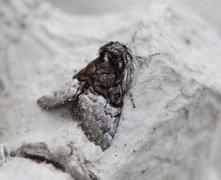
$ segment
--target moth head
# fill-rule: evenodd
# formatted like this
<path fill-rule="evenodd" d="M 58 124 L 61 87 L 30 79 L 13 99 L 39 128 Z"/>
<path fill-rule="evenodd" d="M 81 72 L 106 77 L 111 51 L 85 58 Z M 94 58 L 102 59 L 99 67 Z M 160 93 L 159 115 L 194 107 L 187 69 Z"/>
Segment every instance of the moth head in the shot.
<path fill-rule="evenodd" d="M 99 53 L 100 58 L 107 63 L 109 63 L 114 69 L 118 70 L 122 70 L 126 67 L 128 63 L 130 63 L 132 59 L 132 55 L 131 51 L 127 46 L 116 41 L 116 42 L 111 41 L 100 48 Z"/>

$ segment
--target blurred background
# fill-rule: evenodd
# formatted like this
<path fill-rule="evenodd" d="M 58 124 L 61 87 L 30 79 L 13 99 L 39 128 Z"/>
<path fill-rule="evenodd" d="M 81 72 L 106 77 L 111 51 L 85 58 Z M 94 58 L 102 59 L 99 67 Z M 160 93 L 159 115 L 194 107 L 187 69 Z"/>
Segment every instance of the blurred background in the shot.
<path fill-rule="evenodd" d="M 117 11 L 121 11 L 122 9 L 129 8 L 137 4 L 149 1 L 150 0 L 114 0 L 110 1 L 98 0 L 92 0 L 94 1 L 88 0 L 48 0 L 51 4 L 64 11 L 71 14 L 86 14 L 95 15 L 113 12 Z M 195 11 L 201 16 L 209 22 L 218 30 L 220 35 L 221 35 L 221 11 L 220 13 L 221 5 L 221 0 L 181 0 L 175 1 L 177 0 L 170 0 L 173 1 L 180 2 L 191 8 Z"/>

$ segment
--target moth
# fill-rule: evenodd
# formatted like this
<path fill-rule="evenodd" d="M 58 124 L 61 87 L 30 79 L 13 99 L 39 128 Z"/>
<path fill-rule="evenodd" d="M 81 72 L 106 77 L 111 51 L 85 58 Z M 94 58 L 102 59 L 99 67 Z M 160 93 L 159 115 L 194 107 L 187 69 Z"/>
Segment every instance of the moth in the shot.
<path fill-rule="evenodd" d="M 116 41 L 116 42 L 111 41 L 99 48 L 99 56 L 91 62 L 83 69 L 73 76 L 72 80 L 62 88 L 49 95 L 41 97 L 37 102 L 42 109 L 50 109 L 64 104 L 67 102 L 73 102 L 73 108 L 78 114 L 81 128 L 86 136 L 90 141 L 95 143 L 95 145 L 100 146 L 103 151 L 107 149 L 110 146 L 116 132 L 119 122 L 121 116 L 124 98 L 125 95 L 131 87 L 132 83 L 132 77 L 134 69 L 134 59 L 131 51 L 129 47 Z"/>

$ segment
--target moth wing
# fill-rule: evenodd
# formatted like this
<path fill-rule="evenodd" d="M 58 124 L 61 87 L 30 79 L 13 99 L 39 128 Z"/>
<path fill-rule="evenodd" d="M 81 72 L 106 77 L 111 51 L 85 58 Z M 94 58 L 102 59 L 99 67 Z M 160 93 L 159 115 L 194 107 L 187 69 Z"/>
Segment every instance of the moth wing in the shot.
<path fill-rule="evenodd" d="M 68 101 L 72 101 L 76 99 L 77 95 L 80 94 L 82 87 L 82 82 L 79 82 L 78 79 L 75 78 L 70 82 L 65 85 L 65 86 L 60 89 L 49 95 L 44 96 L 40 98 L 37 102 L 41 108 L 45 109 L 49 109 L 62 105 L 66 102 Z"/>
<path fill-rule="evenodd" d="M 88 64 L 85 68 L 80 71 L 75 75 L 74 76 L 71 82 L 67 83 L 65 86 L 58 90 L 53 93 L 54 94 L 44 96 L 40 98 L 37 102 L 41 108 L 42 107 L 44 109 L 48 109 L 56 107 L 61 105 L 68 101 L 72 101 L 76 99 L 76 98 L 82 91 L 82 89 L 86 86 L 84 86 L 88 81 L 90 77 L 96 70 L 97 59 L 95 59 L 95 60 Z"/>
<path fill-rule="evenodd" d="M 85 93 L 80 95 L 78 103 L 81 127 L 88 139 L 101 147 L 103 151 L 107 149 L 111 144 L 112 140 L 113 139 L 118 126 L 121 113 L 121 108 L 118 108 L 111 106 L 103 96 L 97 95 L 93 93 L 91 93 L 90 89 L 85 92 Z"/>
<path fill-rule="evenodd" d="M 86 67 L 81 70 L 76 74 L 75 74 L 73 78 L 75 79 L 75 78 L 82 82 L 89 81 L 87 80 L 91 77 L 90 76 L 94 74 L 96 70 L 96 66 L 98 59 L 96 59 L 94 60 L 86 66 Z"/>

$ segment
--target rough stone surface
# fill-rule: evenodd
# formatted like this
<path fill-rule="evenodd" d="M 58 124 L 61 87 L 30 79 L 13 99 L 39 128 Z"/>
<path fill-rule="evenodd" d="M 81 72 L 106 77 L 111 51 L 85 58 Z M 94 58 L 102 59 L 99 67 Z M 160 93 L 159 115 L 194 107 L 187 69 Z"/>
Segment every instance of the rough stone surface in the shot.
<path fill-rule="evenodd" d="M 0 10 L 0 76 L 0 140 L 10 152 L 10 157 L 5 156 L 0 147 L 0 153 L 2 164 L 0 168 L 1 176 L 10 179 L 14 179 L 20 174 L 20 179 L 29 179 L 36 173 L 48 179 L 70 179 L 69 175 L 76 179 L 134 179 L 169 180 L 173 179 L 186 180 L 219 179 L 214 163 L 215 155 L 216 130 L 220 119 L 221 92 L 221 60 L 221 42 L 219 37 L 209 25 L 187 8 L 176 4 L 156 1 L 121 12 L 102 16 L 74 16 L 60 11 L 43 1 L 5 1 L 1 1 Z M 87 139 L 69 109 L 64 107 L 49 111 L 45 111 L 37 106 L 36 100 L 43 95 L 51 92 L 70 80 L 74 73 L 82 68 L 95 58 L 99 47 L 107 42 L 116 40 L 130 45 L 137 59 L 135 63 L 136 73 L 131 91 L 135 102 L 136 108 L 132 105 L 129 96 L 125 97 L 125 102 L 122 117 L 112 145 L 104 152 Z M 149 56 L 156 53 L 160 53 L 153 56 Z"/>
<path fill-rule="evenodd" d="M 6 155 L 7 157 L 8 153 L 4 145 L 2 144 L 0 144 L 0 166 L 4 164 L 6 160 Z"/>
<path fill-rule="evenodd" d="M 39 164 L 23 158 L 13 157 L 15 158 L 8 158 L 6 163 L 2 166 L 1 165 L 0 174 L 0 179 L 5 180 L 10 180 L 14 179 L 19 180 L 31 180 L 29 179 L 38 180 L 62 180 L 73 180 L 73 178 L 69 175 L 68 174 L 63 172 L 56 169 L 50 164 L 41 163 Z"/>

